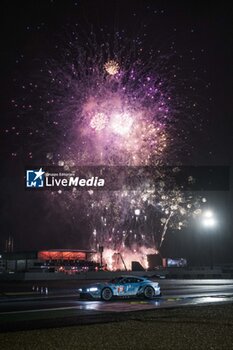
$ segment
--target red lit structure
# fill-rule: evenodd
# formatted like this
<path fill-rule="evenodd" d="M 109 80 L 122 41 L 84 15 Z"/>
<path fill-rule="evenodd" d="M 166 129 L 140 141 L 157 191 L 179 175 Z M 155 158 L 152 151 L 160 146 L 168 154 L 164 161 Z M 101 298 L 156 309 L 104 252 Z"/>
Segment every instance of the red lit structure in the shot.
<path fill-rule="evenodd" d="M 96 252 L 88 250 L 81 250 L 59 249 L 54 250 L 43 250 L 37 252 L 37 259 L 41 262 L 41 266 L 51 272 L 61 272 L 69 274 L 74 274 L 83 271 L 95 270 L 95 269 L 98 264 L 92 261 L 92 257 Z"/>
<path fill-rule="evenodd" d="M 72 260 L 81 261 L 89 259 L 87 258 L 88 252 L 82 251 L 78 251 L 54 250 L 49 250 L 45 251 L 39 251 L 38 254 L 38 259 L 43 260 Z"/>

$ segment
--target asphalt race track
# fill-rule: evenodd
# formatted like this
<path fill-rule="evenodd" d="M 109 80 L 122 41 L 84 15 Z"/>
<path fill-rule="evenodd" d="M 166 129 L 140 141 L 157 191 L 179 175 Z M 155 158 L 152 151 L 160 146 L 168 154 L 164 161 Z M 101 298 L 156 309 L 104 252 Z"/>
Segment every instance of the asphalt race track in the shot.
<path fill-rule="evenodd" d="M 80 300 L 76 291 L 84 282 L 76 281 L 75 286 L 56 289 L 52 289 L 48 295 L 30 294 L 28 293 L 15 295 L 10 293 L 0 296 L 0 331 L 24 329 L 31 329 L 47 327 L 54 327 L 67 325 L 84 324 L 100 322 L 108 322 L 125 319 L 137 311 L 143 311 L 161 308 L 175 308 L 189 305 L 198 306 L 214 303 L 225 303 L 233 301 L 233 280 L 159 280 L 163 297 L 156 298 L 152 300 L 136 299 L 128 299 L 114 300 L 110 302 L 82 300 Z M 90 280 L 84 284 L 91 284 Z"/>

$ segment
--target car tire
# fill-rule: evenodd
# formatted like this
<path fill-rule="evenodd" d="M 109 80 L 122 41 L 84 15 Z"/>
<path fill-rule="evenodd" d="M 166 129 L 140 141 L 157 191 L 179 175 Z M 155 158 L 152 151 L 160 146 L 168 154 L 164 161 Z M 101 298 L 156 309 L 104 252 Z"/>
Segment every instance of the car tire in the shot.
<path fill-rule="evenodd" d="M 153 288 L 154 287 L 148 286 L 146 286 L 144 290 L 144 297 L 147 299 L 153 299 L 155 296 L 155 292 Z"/>
<path fill-rule="evenodd" d="M 113 293 L 111 289 L 107 287 L 103 289 L 101 293 L 101 299 L 105 301 L 110 301 L 112 299 L 113 295 Z"/>

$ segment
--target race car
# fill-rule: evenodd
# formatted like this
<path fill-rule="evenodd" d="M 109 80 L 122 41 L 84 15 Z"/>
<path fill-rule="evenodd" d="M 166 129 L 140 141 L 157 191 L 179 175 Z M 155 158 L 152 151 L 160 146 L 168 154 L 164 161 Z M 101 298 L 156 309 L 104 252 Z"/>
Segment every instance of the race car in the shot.
<path fill-rule="evenodd" d="M 128 276 L 120 276 L 109 281 L 105 283 L 99 283 L 78 289 L 79 295 L 80 293 L 80 298 L 85 298 L 100 299 L 106 301 L 110 301 L 114 297 L 137 297 L 141 296 L 145 298 L 150 299 L 161 295 L 159 283 L 150 280 L 146 277 Z"/>

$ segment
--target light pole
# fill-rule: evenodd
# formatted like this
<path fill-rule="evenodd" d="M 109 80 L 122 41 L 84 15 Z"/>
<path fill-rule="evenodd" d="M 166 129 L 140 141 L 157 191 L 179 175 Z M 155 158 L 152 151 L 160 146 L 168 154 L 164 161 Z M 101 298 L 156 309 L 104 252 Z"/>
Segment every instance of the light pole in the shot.
<path fill-rule="evenodd" d="M 99 246 L 100 258 L 100 267 L 103 268 L 103 255 L 104 247 L 103 246 Z"/>
<path fill-rule="evenodd" d="M 202 218 L 202 225 L 205 229 L 209 231 L 210 235 L 210 240 L 209 238 L 210 246 L 210 268 L 212 271 L 213 267 L 213 231 L 216 226 L 216 219 L 213 212 L 211 210 L 207 210 L 203 213 Z"/>
<path fill-rule="evenodd" d="M 93 231 L 94 244 L 96 252 L 97 250 L 97 232 L 95 228 Z"/>
<path fill-rule="evenodd" d="M 135 241 L 138 237 L 136 236 L 139 235 L 139 217 L 141 213 L 141 210 L 139 209 L 135 209 L 134 213 L 136 218 L 135 229 L 134 237 Z"/>

